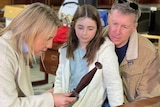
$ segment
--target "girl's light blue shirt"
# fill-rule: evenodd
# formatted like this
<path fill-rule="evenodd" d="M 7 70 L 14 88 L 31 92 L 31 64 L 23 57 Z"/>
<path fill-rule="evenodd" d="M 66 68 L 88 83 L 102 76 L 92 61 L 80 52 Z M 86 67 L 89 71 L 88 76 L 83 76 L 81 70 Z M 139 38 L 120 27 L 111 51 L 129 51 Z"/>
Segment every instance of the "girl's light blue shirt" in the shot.
<path fill-rule="evenodd" d="M 87 67 L 87 63 L 86 59 L 83 59 L 84 54 L 85 56 L 86 51 L 87 50 L 85 50 L 80 47 L 79 47 L 75 50 L 74 55 L 74 59 L 71 59 L 70 62 L 70 69 L 71 73 L 70 80 L 70 91 L 72 91 L 75 87 L 76 89 L 76 87 L 80 81 L 82 77 L 86 74 L 89 68 Z"/>

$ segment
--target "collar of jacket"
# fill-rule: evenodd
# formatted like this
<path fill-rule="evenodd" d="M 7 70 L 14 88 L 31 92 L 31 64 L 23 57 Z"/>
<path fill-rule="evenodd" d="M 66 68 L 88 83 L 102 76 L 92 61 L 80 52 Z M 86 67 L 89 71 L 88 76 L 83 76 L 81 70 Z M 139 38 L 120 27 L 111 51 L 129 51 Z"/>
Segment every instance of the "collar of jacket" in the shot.
<path fill-rule="evenodd" d="M 138 58 L 138 34 L 136 30 L 131 34 L 129 41 L 128 48 L 126 54 L 126 59 L 129 60 L 133 60 Z"/>
<path fill-rule="evenodd" d="M 136 29 L 131 35 L 129 41 L 128 48 L 126 54 L 126 59 L 129 60 L 133 60 L 138 58 L 138 34 Z M 107 25 L 104 29 L 103 27 L 102 35 L 104 36 L 108 36 L 108 27 Z"/>

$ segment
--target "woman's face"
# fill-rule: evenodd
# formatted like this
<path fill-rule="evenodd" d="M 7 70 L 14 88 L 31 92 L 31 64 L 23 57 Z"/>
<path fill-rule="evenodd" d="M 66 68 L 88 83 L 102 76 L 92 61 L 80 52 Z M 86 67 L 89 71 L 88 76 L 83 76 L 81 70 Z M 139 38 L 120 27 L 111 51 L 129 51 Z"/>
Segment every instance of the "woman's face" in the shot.
<path fill-rule="evenodd" d="M 79 18 L 76 23 L 75 26 L 75 30 L 77 37 L 79 40 L 80 46 L 84 49 L 85 49 L 87 45 L 93 38 L 96 34 L 97 28 L 96 22 L 93 20 L 89 18 L 85 17 L 83 18 Z"/>
<path fill-rule="evenodd" d="M 55 35 L 57 31 L 57 29 L 55 29 L 54 33 L 52 35 L 48 35 L 48 33 L 43 33 L 37 36 L 36 37 L 34 41 L 34 43 L 32 47 L 34 51 L 34 54 L 37 56 L 41 56 L 43 52 L 47 51 L 48 48 L 52 48 L 53 38 Z"/>

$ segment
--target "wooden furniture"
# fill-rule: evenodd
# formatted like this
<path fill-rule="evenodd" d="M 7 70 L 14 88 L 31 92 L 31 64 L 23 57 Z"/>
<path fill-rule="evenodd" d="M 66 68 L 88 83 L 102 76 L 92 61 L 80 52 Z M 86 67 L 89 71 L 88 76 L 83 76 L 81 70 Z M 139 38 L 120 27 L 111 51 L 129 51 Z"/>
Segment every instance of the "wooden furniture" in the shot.
<path fill-rule="evenodd" d="M 40 71 L 44 72 L 45 73 L 44 78 L 44 80 L 36 81 L 32 82 L 32 85 L 39 85 L 48 83 L 48 74 L 51 74 L 56 75 L 56 71 L 58 66 L 59 60 L 59 55 L 58 51 L 59 47 L 63 44 L 59 43 L 57 43 L 53 42 L 53 44 L 52 48 L 47 50 L 45 53 L 43 61 L 44 62 L 40 61 Z"/>
<path fill-rule="evenodd" d="M 4 28 L 5 24 L 5 18 L 3 17 L 4 13 L 4 12 L 0 10 L 0 29 Z"/>
<path fill-rule="evenodd" d="M 135 0 L 139 3 L 142 4 L 155 4 L 160 3 L 160 0 Z"/>
<path fill-rule="evenodd" d="M 3 9 L 5 5 L 11 4 L 11 0 L 1 0 L 0 3 L 0 9 Z"/>
<path fill-rule="evenodd" d="M 42 62 L 41 63 L 40 70 L 47 73 L 51 74 L 56 75 L 56 71 L 58 66 L 59 60 L 59 55 L 58 51 L 59 47 L 63 44 L 57 43 L 53 43 L 53 47 L 52 48 L 47 50 L 45 53 L 44 62 L 43 60 L 44 64 L 44 68 Z"/>
<path fill-rule="evenodd" d="M 160 96 L 158 96 L 156 97 L 150 98 L 141 100 L 134 102 L 128 103 L 117 107 L 160 107 Z"/>
<path fill-rule="evenodd" d="M 160 55 L 160 35 L 154 35 L 144 34 L 140 34 L 140 35 L 145 37 L 149 39 L 153 39 L 158 40 L 158 44 L 157 47 L 159 55 Z"/>
<path fill-rule="evenodd" d="M 0 31 L 3 27 L 4 29 L 5 24 L 4 11 L 3 10 L 4 6 L 10 3 L 9 0 L 1 0 L 0 7 Z"/>
<path fill-rule="evenodd" d="M 63 1 L 64 0 L 10 0 L 11 2 L 11 4 L 30 4 L 36 2 L 40 2 L 46 4 L 50 6 L 60 6 Z"/>
<path fill-rule="evenodd" d="M 9 5 L 12 4 L 29 4 L 35 2 L 39 2 L 44 3 L 50 6 L 60 6 L 64 0 L 1 0 L 0 7 L 4 6 L 5 3 L 5 6 L 7 2 Z M 98 6 L 102 7 L 107 6 L 107 7 L 112 5 L 115 0 L 98 0 Z M 134 0 L 141 4 L 155 4 L 160 3 L 160 0 Z"/>

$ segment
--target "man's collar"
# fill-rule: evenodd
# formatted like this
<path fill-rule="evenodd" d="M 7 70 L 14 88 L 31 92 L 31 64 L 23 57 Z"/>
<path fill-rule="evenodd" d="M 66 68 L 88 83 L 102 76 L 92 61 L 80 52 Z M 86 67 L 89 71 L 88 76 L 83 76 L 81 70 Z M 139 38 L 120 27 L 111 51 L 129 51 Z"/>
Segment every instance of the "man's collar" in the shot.
<path fill-rule="evenodd" d="M 126 54 L 126 59 L 128 60 L 132 60 L 138 58 L 138 35 L 136 30 L 135 32 L 133 32 L 131 36 L 130 37 L 130 38 L 127 51 Z"/>

